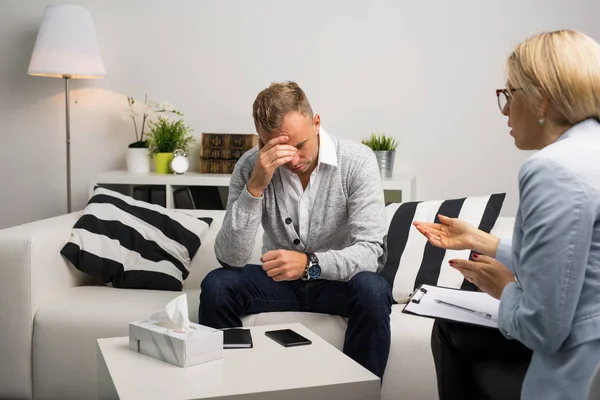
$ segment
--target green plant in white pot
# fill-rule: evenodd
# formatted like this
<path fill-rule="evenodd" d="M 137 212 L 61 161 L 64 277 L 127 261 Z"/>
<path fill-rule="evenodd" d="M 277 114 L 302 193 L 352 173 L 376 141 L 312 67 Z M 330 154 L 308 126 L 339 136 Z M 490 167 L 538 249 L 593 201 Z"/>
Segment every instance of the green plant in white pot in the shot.
<path fill-rule="evenodd" d="M 164 115 L 160 115 L 157 120 L 149 122 L 150 132 L 148 138 L 149 151 L 151 156 L 154 160 L 157 173 L 166 174 L 171 173 L 170 164 L 175 150 L 182 150 L 189 154 L 189 148 L 195 141 L 194 137 L 191 135 L 192 129 L 184 124 L 183 119 L 172 119 Z M 182 117 L 184 115 L 172 109 L 169 111 Z"/>
<path fill-rule="evenodd" d="M 396 150 L 399 144 L 395 138 L 378 133 L 371 133 L 370 137 L 362 142 L 364 144 L 373 150 L 376 156 L 382 178 L 386 178 L 387 179 L 392 178 Z"/>
<path fill-rule="evenodd" d="M 132 96 L 127 97 L 127 102 L 128 106 L 123 117 L 126 120 L 132 119 L 135 136 L 135 141 L 128 145 L 126 157 L 127 171 L 131 173 L 150 173 L 150 160 L 149 143 L 145 134 L 146 126 L 152 119 L 156 119 L 159 114 L 169 115 L 169 113 L 178 114 L 169 103 L 160 103 L 153 101 L 147 101 L 147 94 L 143 102 L 137 100 Z"/>
<path fill-rule="evenodd" d="M 150 164 L 148 146 L 147 142 L 144 138 L 144 131 L 147 118 L 152 112 L 146 100 L 142 103 L 137 101 L 132 97 L 127 97 L 128 106 L 122 118 L 126 120 L 131 119 L 133 122 L 135 137 L 135 141 L 129 144 L 126 155 L 126 159 L 127 171 L 131 173 L 148 173 L 150 170 Z M 138 119 L 141 118 L 141 126 L 138 130 Z"/>

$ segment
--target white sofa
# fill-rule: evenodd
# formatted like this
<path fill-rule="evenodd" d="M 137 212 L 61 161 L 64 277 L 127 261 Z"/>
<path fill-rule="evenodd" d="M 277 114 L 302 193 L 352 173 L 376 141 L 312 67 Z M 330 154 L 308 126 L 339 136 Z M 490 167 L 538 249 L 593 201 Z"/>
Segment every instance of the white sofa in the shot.
<path fill-rule="evenodd" d="M 82 273 L 70 266 L 59 253 L 81 212 L 77 212 L 0 230 L 0 398 L 21 399 L 96 399 L 96 338 L 127 336 L 128 322 L 148 316 L 181 293 L 177 292 L 119 289 L 99 285 Z M 426 400 L 437 399 L 435 372 L 430 349 L 430 334 L 433 320 L 400 313 L 403 305 L 394 305 L 391 318 L 392 346 L 382 388 L 382 399 L 397 399 Z M 338 348 L 342 348 L 346 323 L 344 318 L 326 315 L 294 312 L 282 313 L 277 312 L 247 316 L 243 319 L 245 326 L 290 322 L 300 322 Z M 224 211 L 208 211 L 196 210 L 189 213 L 215 218 L 203 241 L 201 249 L 192 262 L 192 271 L 183 288 L 187 294 L 191 321 L 197 321 L 200 282 L 210 270 L 218 267 L 213 248 L 214 238 L 221 226 Z M 513 218 L 499 218 L 492 233 L 506 236 L 512 235 Z M 260 230 L 252 261 L 257 262 L 260 256 Z"/>

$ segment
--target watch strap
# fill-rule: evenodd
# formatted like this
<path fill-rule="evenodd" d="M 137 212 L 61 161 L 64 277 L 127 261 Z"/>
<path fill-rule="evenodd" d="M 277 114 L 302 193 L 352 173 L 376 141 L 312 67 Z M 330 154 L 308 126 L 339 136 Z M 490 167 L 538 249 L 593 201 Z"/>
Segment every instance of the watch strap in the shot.
<path fill-rule="evenodd" d="M 311 263 L 310 259 L 310 255 L 307 253 L 305 253 L 307 257 L 307 263 L 306 263 L 303 276 L 300 278 L 303 280 L 309 280 L 308 270 Z"/>
<path fill-rule="evenodd" d="M 302 278 L 304 280 L 309 280 L 311 279 L 309 275 L 309 268 L 313 265 L 317 264 L 318 266 L 318 257 L 313 253 L 305 253 L 307 256 L 307 263 L 305 269 L 304 274 Z"/>

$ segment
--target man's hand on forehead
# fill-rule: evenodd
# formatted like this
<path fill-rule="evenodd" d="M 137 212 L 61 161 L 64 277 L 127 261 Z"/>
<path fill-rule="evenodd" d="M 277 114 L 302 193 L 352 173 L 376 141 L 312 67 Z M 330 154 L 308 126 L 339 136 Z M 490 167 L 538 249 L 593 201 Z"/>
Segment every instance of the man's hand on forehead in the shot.
<path fill-rule="evenodd" d="M 247 184 L 247 189 L 253 197 L 260 197 L 272 179 L 274 171 L 280 166 L 290 162 L 296 155 L 297 149 L 293 146 L 285 144 L 289 140 L 289 136 L 279 136 L 271 139 L 261 146 L 262 140 L 259 143 L 260 148 L 256 164 L 249 181 Z"/>

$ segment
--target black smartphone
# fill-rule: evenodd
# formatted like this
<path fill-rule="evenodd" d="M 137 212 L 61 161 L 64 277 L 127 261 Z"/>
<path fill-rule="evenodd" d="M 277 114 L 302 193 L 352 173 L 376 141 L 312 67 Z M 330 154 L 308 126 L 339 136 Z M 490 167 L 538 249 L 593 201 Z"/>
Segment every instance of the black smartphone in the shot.
<path fill-rule="evenodd" d="M 312 342 L 308 339 L 304 337 L 296 332 L 290 329 L 283 329 L 281 330 L 268 331 L 264 334 L 269 337 L 283 346 L 288 347 L 304 345 L 310 345 Z"/>

